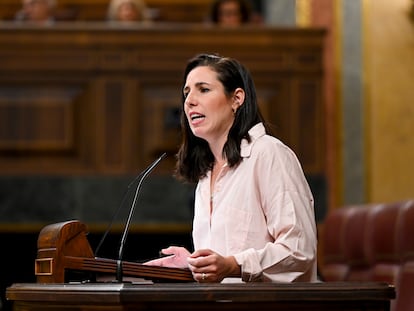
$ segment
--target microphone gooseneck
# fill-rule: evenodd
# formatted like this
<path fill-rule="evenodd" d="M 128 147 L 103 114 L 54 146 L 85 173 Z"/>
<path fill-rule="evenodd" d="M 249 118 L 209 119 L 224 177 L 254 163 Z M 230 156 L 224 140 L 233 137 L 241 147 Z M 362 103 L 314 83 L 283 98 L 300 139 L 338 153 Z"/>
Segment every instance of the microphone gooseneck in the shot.
<path fill-rule="evenodd" d="M 112 227 L 114 223 L 114 222 L 125 203 L 128 196 L 130 192 L 131 188 L 135 183 L 145 172 L 145 170 L 144 170 L 131 181 L 128 185 L 124 194 L 121 202 L 119 206 L 114 213 L 109 224 L 97 246 L 94 255 L 95 258 L 99 257 L 98 256 L 99 251 L 103 244 Z"/>
<path fill-rule="evenodd" d="M 141 177 L 136 188 L 135 194 L 126 223 L 120 243 L 116 271 L 116 280 L 121 283 L 123 280 L 122 262 L 123 256 L 124 247 L 127 236 L 132 218 L 134 213 L 137 200 L 142 184 L 145 179 L 158 164 L 166 155 L 164 152 L 160 157 L 153 162 L 142 174 L 140 174 Z"/>

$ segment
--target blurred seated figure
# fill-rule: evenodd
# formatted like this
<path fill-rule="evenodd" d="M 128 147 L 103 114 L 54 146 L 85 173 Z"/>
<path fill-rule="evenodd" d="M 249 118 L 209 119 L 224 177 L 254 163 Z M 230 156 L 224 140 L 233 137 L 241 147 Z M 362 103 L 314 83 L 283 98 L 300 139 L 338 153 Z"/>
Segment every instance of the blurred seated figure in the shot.
<path fill-rule="evenodd" d="M 111 0 L 108 10 L 108 20 L 112 22 L 142 22 L 147 20 L 146 16 L 146 12 L 147 8 L 145 2 L 141 0 Z"/>
<path fill-rule="evenodd" d="M 244 0 L 217 0 L 213 2 L 211 9 L 211 22 L 220 26 L 235 27 L 244 24 L 250 23 L 252 14 L 251 4 Z"/>
<path fill-rule="evenodd" d="M 18 11 L 16 15 L 15 20 L 19 22 L 47 23 L 53 23 L 55 19 L 54 14 L 56 6 L 56 0 L 22 0 L 22 10 Z"/>

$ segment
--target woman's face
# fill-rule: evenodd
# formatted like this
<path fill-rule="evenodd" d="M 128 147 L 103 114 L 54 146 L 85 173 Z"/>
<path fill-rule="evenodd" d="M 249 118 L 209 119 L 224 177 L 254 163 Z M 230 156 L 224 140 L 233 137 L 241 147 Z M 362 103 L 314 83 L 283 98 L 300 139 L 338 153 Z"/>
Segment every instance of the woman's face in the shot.
<path fill-rule="evenodd" d="M 23 3 L 23 10 L 24 10 L 28 20 L 33 21 L 40 22 L 48 20 L 51 16 L 51 10 L 47 1 L 48 0 L 24 0 Z"/>
<path fill-rule="evenodd" d="M 132 3 L 128 2 L 124 2 L 119 6 L 117 14 L 118 14 L 118 20 L 121 21 L 131 22 L 133 21 L 137 21 L 141 20 L 139 12 L 135 6 Z"/>
<path fill-rule="evenodd" d="M 225 92 L 224 87 L 217 77 L 217 73 L 208 66 L 199 66 L 190 71 L 187 77 L 183 92 L 185 97 L 184 106 L 184 111 L 190 127 L 194 135 L 207 141 L 211 144 L 222 142 L 227 140 L 228 133 L 233 123 L 234 119 L 233 109 L 236 109 L 238 105 L 233 96 L 227 97 Z"/>
<path fill-rule="evenodd" d="M 238 26 L 242 24 L 242 17 L 239 5 L 237 1 L 226 1 L 221 4 L 221 5 L 219 9 L 218 16 L 218 23 L 222 26 L 228 26 L 233 27 Z"/>

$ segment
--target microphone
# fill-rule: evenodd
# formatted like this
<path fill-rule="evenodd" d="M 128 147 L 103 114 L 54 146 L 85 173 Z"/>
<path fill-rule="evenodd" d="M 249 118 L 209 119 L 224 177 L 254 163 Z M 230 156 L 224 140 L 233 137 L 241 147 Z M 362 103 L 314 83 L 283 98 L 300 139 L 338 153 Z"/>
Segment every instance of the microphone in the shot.
<path fill-rule="evenodd" d="M 147 169 L 139 173 L 128 185 L 124 194 L 122 198 L 122 200 L 119 206 L 115 211 L 108 226 L 103 235 L 97 247 L 94 254 L 95 258 L 98 258 L 98 253 L 103 244 L 113 225 L 119 214 L 119 213 L 124 206 L 124 204 L 130 192 L 131 188 L 135 183 L 135 182 L 141 178 L 148 168 Z"/>
<path fill-rule="evenodd" d="M 121 283 L 123 280 L 122 262 L 123 256 L 124 247 L 127 235 L 128 234 L 130 225 L 137 201 L 138 196 L 142 185 L 144 180 L 166 155 L 166 153 L 164 153 L 142 172 L 139 176 L 141 176 L 137 185 L 133 201 L 130 210 L 120 242 L 118 257 L 116 271 L 116 280 Z"/>

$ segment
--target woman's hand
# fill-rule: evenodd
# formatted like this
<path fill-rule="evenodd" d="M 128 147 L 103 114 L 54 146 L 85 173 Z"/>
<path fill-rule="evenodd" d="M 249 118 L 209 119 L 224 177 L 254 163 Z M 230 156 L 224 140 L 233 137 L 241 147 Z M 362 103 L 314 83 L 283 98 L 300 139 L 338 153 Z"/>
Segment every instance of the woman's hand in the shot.
<path fill-rule="evenodd" d="M 216 253 L 209 249 L 204 249 L 195 251 L 191 256 L 187 258 L 190 270 L 192 271 L 194 279 L 199 282 L 220 282 L 226 277 L 239 277 L 241 274 L 241 269 L 233 256 L 224 257 Z"/>
<path fill-rule="evenodd" d="M 190 252 L 183 247 L 171 246 L 161 250 L 161 254 L 168 256 L 159 258 L 143 263 L 145 265 L 159 266 L 163 267 L 178 268 L 188 268 L 188 264 L 187 259 L 190 255 Z"/>

